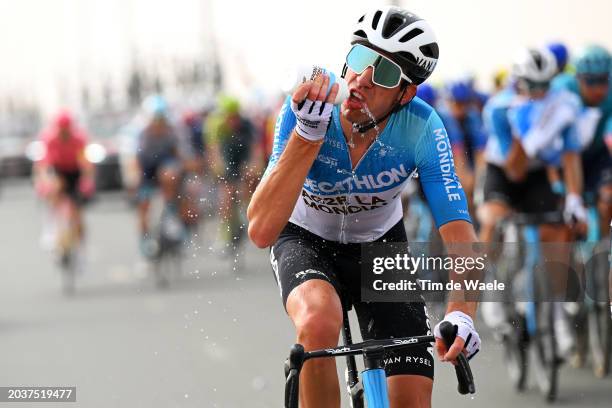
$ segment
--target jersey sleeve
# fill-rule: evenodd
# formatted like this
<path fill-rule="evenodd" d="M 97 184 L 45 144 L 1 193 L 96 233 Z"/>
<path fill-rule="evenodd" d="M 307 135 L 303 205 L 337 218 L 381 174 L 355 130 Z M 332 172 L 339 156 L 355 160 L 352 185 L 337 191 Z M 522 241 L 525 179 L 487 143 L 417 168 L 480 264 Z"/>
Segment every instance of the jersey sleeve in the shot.
<path fill-rule="evenodd" d="M 499 145 L 504 154 L 509 151 L 513 141 L 512 130 L 509 120 L 509 108 L 504 106 L 486 106 L 483 112 L 483 124 L 485 133 L 487 138 L 495 139 Z"/>
<path fill-rule="evenodd" d="M 582 146 L 579 135 L 577 125 L 571 125 L 567 127 L 567 128 L 563 130 L 562 134 L 563 144 L 563 151 L 568 152 L 579 152 L 582 150 Z"/>
<path fill-rule="evenodd" d="M 432 112 L 424 127 L 423 133 L 417 142 L 415 160 L 421 184 L 436 224 L 438 228 L 451 221 L 460 220 L 471 222 L 467 206 L 467 201 L 462 187 L 456 174 L 450 142 L 445 128 L 440 118 L 436 113 Z"/>
<path fill-rule="evenodd" d="M 551 95 L 548 99 L 543 102 L 544 106 L 537 119 L 534 123 L 529 123 L 529 128 L 521 142 L 526 152 L 530 157 L 534 157 L 539 151 L 554 143 L 555 138 L 562 134 L 566 129 L 574 124 L 578 117 L 579 102 L 576 96 L 568 92 L 559 92 Z"/>
<path fill-rule="evenodd" d="M 529 130 L 530 126 L 530 112 L 531 105 L 525 103 L 524 103 L 510 107 L 507 111 L 507 121 L 511 138 L 513 133 L 521 139 L 524 137 Z M 498 124 L 503 127 L 503 122 L 500 120 L 497 120 Z"/>
<path fill-rule="evenodd" d="M 272 151 L 266 170 L 263 177 L 267 176 L 277 163 L 283 151 L 296 124 L 296 118 L 290 107 L 291 102 L 289 97 L 287 97 L 279 112 L 274 130 L 274 135 Z"/>

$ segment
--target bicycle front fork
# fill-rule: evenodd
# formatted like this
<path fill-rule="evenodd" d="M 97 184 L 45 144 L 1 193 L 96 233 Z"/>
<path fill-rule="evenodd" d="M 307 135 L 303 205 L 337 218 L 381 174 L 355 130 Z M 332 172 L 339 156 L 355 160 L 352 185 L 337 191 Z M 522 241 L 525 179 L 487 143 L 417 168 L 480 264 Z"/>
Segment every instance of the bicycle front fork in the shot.
<path fill-rule="evenodd" d="M 383 363 L 384 348 L 381 346 L 373 346 L 364 349 L 365 370 L 362 373 L 362 380 L 368 408 L 389 408 L 388 392 L 387 387 L 387 381 Z"/>

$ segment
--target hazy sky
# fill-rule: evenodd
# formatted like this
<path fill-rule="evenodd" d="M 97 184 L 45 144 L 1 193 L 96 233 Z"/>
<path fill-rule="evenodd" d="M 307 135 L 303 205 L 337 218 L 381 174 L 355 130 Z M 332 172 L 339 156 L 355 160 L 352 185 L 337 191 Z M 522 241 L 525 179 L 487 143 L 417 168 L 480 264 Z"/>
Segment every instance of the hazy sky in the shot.
<path fill-rule="evenodd" d="M 0 49 L 4 58 L 0 68 L 0 92 L 19 92 L 51 107 L 68 98 L 71 88 L 81 80 L 96 83 L 100 80 L 119 81 L 134 58 L 161 63 L 172 58 L 189 58 L 205 52 L 210 32 L 219 46 L 220 56 L 230 78 L 229 86 L 243 94 L 254 85 L 264 89 L 273 89 L 283 68 L 301 62 L 317 62 L 339 71 L 348 48 L 352 26 L 358 17 L 374 5 L 389 2 L 370 0 L 261 0 L 255 1 L 199 0 L 0 0 Z M 573 48 L 594 40 L 612 47 L 612 0 L 402 0 L 400 4 L 427 19 L 437 32 L 441 55 L 435 78 L 439 80 L 466 71 L 476 72 L 487 86 L 492 69 L 508 64 L 521 45 L 538 45 L 550 40 L 562 40 Z M 62 82 L 67 90 L 58 90 L 58 81 Z"/>

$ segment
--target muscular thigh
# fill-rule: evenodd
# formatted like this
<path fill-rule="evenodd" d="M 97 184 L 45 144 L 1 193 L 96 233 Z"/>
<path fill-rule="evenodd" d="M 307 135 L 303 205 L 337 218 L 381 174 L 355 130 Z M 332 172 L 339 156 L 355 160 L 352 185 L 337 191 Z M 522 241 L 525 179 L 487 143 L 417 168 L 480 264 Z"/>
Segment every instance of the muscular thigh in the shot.
<path fill-rule="evenodd" d="M 311 280 L 321 280 L 332 286 L 337 293 L 341 293 L 341 289 L 333 269 L 331 255 L 326 253 L 324 246 L 314 238 L 292 224 L 288 224 L 277 241 L 272 247 L 270 253 L 270 262 L 279 288 L 279 292 L 285 309 L 287 309 L 287 302 L 290 294 L 295 293 L 297 288 Z"/>

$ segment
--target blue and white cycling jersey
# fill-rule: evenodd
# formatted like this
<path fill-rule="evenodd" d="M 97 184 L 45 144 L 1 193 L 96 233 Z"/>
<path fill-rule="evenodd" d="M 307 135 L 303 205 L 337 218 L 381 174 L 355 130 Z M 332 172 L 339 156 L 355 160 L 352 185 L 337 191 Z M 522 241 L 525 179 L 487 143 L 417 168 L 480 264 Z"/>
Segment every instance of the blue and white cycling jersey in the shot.
<path fill-rule="evenodd" d="M 584 150 L 585 158 L 589 159 L 599 155 L 607 155 L 607 148 L 605 144 L 605 136 L 612 134 L 612 90 L 610 90 L 607 96 L 598 107 L 593 107 L 582 106 L 582 111 L 578 122 L 579 136 Z M 552 88 L 556 90 L 565 90 L 571 92 L 579 97 L 582 105 L 584 105 L 580 93 L 578 81 L 575 74 L 569 74 L 565 73 L 557 76 L 552 83 Z"/>
<path fill-rule="evenodd" d="M 499 166 L 503 166 L 507 159 L 513 139 L 511 126 L 508 117 L 508 111 L 516 102 L 517 95 L 513 89 L 508 87 L 490 98 L 483 110 L 483 123 L 488 137 L 485 149 L 485 158 L 486 162 Z"/>
<path fill-rule="evenodd" d="M 374 241 L 383 235 L 403 217 L 400 194 L 408 180 L 417 173 L 437 226 L 456 220 L 471 221 L 464 192 L 455 173 L 452 152 L 446 131 L 434 109 L 416 97 L 398 112 L 391 115 L 385 128 L 356 165 L 352 168 L 349 149 L 341 127 L 339 106 L 334 107 L 330 124 L 317 157 L 307 175 L 300 197 L 295 206 L 289 221 L 304 228 L 325 239 L 347 243 L 354 243 Z M 278 161 L 295 126 L 296 118 L 290 108 L 289 97 L 281 109 L 276 125 L 273 149 L 266 175 L 272 170 Z"/>
<path fill-rule="evenodd" d="M 517 99 L 517 103 L 509 109 L 508 116 L 514 135 L 519 137 L 526 152 L 532 159 L 529 163 L 529 169 L 537 169 L 547 165 L 560 166 L 563 153 L 568 152 L 580 152 L 581 146 L 577 126 L 577 122 L 581 112 L 581 103 L 575 95 L 566 91 L 551 91 L 543 99 L 535 100 L 524 98 Z"/>

